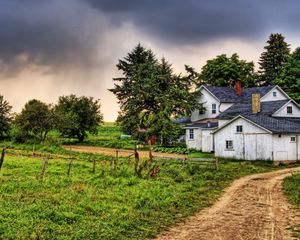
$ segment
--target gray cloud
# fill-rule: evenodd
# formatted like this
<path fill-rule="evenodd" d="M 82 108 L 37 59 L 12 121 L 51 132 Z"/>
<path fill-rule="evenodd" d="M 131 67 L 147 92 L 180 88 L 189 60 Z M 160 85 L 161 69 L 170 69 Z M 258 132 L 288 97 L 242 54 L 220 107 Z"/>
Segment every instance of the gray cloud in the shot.
<path fill-rule="evenodd" d="M 101 23 L 95 21 L 95 16 L 91 12 L 89 7 L 79 1 L 73 0 L 53 0 L 49 1 L 27 0 L 1 0 L 0 17 L 0 61 L 2 72 L 17 72 L 30 65 L 41 65 L 50 68 L 50 70 L 59 70 L 63 67 L 65 69 L 69 67 L 87 67 L 94 63 L 95 51 L 101 28 Z"/>
<path fill-rule="evenodd" d="M 141 1 L 137 0 L 116 1 L 106 0 L 82 0 L 88 2 L 94 7 L 98 8 L 101 12 L 109 15 L 116 24 L 126 21 L 131 21 L 142 31 L 171 43 L 190 44 L 199 43 L 216 39 L 216 38 L 233 37 L 254 39 L 266 34 L 269 29 L 278 29 L 282 27 L 295 29 L 299 23 L 298 11 L 299 13 L 300 2 L 296 0 L 289 0 L 285 1 L 275 0 L 225 0 L 200 0 L 161 0 L 157 1 L 153 0 L 145 0 Z"/>

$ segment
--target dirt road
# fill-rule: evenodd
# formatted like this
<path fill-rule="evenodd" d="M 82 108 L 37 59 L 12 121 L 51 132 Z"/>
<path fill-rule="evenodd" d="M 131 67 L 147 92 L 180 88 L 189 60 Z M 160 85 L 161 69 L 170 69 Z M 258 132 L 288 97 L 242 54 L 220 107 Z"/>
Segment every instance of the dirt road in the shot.
<path fill-rule="evenodd" d="M 200 240 L 269 240 L 280 240 L 293 239 L 289 227 L 293 225 L 300 224 L 300 219 L 299 215 L 287 201 L 282 192 L 282 180 L 293 173 L 300 172 L 300 167 L 297 168 L 287 169 L 270 173 L 258 174 L 241 178 L 237 180 L 228 188 L 217 202 L 210 208 L 204 209 L 194 216 L 187 219 L 185 222 L 175 226 L 160 235 L 156 240 L 164 240 L 168 239 L 177 240 Z"/>
<path fill-rule="evenodd" d="M 74 145 L 70 146 L 63 146 L 67 149 L 70 149 L 71 146 L 71 150 L 81 152 L 99 153 L 101 154 L 115 156 L 116 154 L 116 150 L 112 148 L 97 147 L 89 146 L 79 146 Z M 154 152 L 153 153 L 154 156 L 167 157 L 182 158 L 186 157 L 186 155 L 180 154 L 159 153 L 158 153 Z M 123 156 L 125 157 L 132 153 L 133 153 L 133 151 L 127 150 L 121 150 L 123 151 L 119 153 L 119 156 Z M 138 151 L 140 156 L 140 157 L 144 158 L 149 156 L 149 152 L 147 151 Z"/>

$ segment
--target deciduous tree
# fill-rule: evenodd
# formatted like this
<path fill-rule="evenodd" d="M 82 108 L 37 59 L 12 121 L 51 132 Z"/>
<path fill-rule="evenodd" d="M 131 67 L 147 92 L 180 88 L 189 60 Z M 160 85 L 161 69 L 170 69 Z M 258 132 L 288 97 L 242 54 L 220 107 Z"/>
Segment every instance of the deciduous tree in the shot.
<path fill-rule="evenodd" d="M 103 123 L 103 117 L 100 110 L 101 105 L 99 100 L 95 100 L 91 97 L 87 97 L 83 96 L 82 97 L 78 97 L 74 95 L 67 96 L 63 96 L 59 97 L 58 103 L 55 107 L 55 113 L 57 120 L 57 128 L 60 132 L 62 136 L 70 138 L 77 138 L 80 143 L 87 137 L 88 132 L 93 134 L 97 133 L 99 124 Z"/>
<path fill-rule="evenodd" d="M 46 137 L 50 130 L 54 128 L 54 117 L 53 112 L 50 106 L 38 100 L 34 99 L 27 102 L 21 112 L 16 118 L 16 124 L 21 132 L 22 132 L 23 136 L 30 136 L 35 137 L 39 141 L 45 141 Z"/>
<path fill-rule="evenodd" d="M 240 60 L 238 55 L 234 54 L 230 57 L 228 57 L 224 54 L 222 54 L 213 59 L 207 61 L 206 65 L 203 66 L 199 77 L 202 83 L 210 84 L 216 86 L 233 86 L 236 80 L 240 80 L 243 86 L 247 87 L 251 87 L 255 85 L 255 81 L 254 64 L 253 62 L 248 62 L 244 60 Z"/>
<path fill-rule="evenodd" d="M 300 48 L 297 48 L 288 58 L 286 64 L 282 67 L 281 72 L 274 82 L 274 84 L 276 84 L 280 86 L 286 93 L 296 101 L 300 104 Z"/>

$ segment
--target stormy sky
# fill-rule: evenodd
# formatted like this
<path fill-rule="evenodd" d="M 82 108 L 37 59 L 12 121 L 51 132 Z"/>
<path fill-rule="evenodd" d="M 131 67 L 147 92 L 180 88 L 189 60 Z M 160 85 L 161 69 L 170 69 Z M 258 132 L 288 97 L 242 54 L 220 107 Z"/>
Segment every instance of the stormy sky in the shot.
<path fill-rule="evenodd" d="M 14 107 L 14 111 L 19 112 L 29 99 L 36 98 L 49 103 L 55 103 L 59 95 L 67 95 L 72 93 L 100 98 L 102 103 L 102 109 L 106 121 L 112 121 L 117 117 L 118 106 L 114 97 L 107 89 L 113 86 L 112 78 L 120 75 L 115 66 L 118 60 L 126 55 L 133 47 L 139 43 L 153 50 L 157 57 L 166 57 L 173 65 L 176 72 L 182 72 L 186 63 L 200 70 L 207 60 L 223 53 L 230 54 L 237 52 L 241 58 L 256 62 L 270 33 L 281 32 L 293 49 L 300 46 L 299 17 L 300 1 L 296 0 L 205 0 L 65 0 L 53 0 L 49 1 L 33 0 L 0 0 L 0 75 L 1 93 Z"/>

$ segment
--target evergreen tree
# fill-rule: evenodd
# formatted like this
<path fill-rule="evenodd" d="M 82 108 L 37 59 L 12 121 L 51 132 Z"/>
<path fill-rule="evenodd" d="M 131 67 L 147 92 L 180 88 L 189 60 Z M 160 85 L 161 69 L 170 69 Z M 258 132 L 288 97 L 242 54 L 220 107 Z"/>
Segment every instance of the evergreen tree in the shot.
<path fill-rule="evenodd" d="M 274 84 L 274 80 L 278 77 L 281 71 L 282 66 L 283 67 L 287 60 L 288 56 L 290 52 L 289 44 L 286 43 L 283 35 L 277 33 L 275 34 L 271 34 L 268 41 L 267 40 L 268 45 L 263 48 L 267 51 L 262 53 L 259 62 L 260 68 L 259 72 L 260 74 L 259 81 L 259 85 L 269 85 Z"/>
<path fill-rule="evenodd" d="M 300 104 L 300 48 L 297 48 L 288 58 L 286 64 L 282 67 L 280 75 L 277 78 L 274 82 L 274 84 L 276 84 L 280 86 L 286 93 L 296 101 Z"/>
<path fill-rule="evenodd" d="M 222 54 L 213 59 L 207 61 L 206 65 L 203 66 L 199 77 L 202 80 L 199 82 L 219 86 L 233 86 L 236 80 L 240 80 L 244 87 L 251 87 L 255 85 L 254 62 L 248 62 L 244 60 L 240 60 L 238 55 L 234 54 L 230 57 L 228 57 L 224 54 Z"/>
<path fill-rule="evenodd" d="M 175 75 L 171 66 L 165 59 L 158 61 L 151 50 L 147 50 L 139 44 L 126 57 L 117 64 L 118 69 L 123 71 L 124 77 L 113 79 L 117 82 L 112 90 L 110 89 L 116 96 L 120 105 L 120 110 L 118 118 L 118 122 L 127 133 L 132 133 L 135 128 L 148 128 L 148 134 L 154 134 L 162 139 L 166 140 L 171 130 L 176 127 L 172 123 L 172 118 L 182 114 L 188 113 L 197 108 L 202 108 L 197 101 L 196 92 L 191 93 L 192 83 L 188 77 L 183 77 Z"/>

